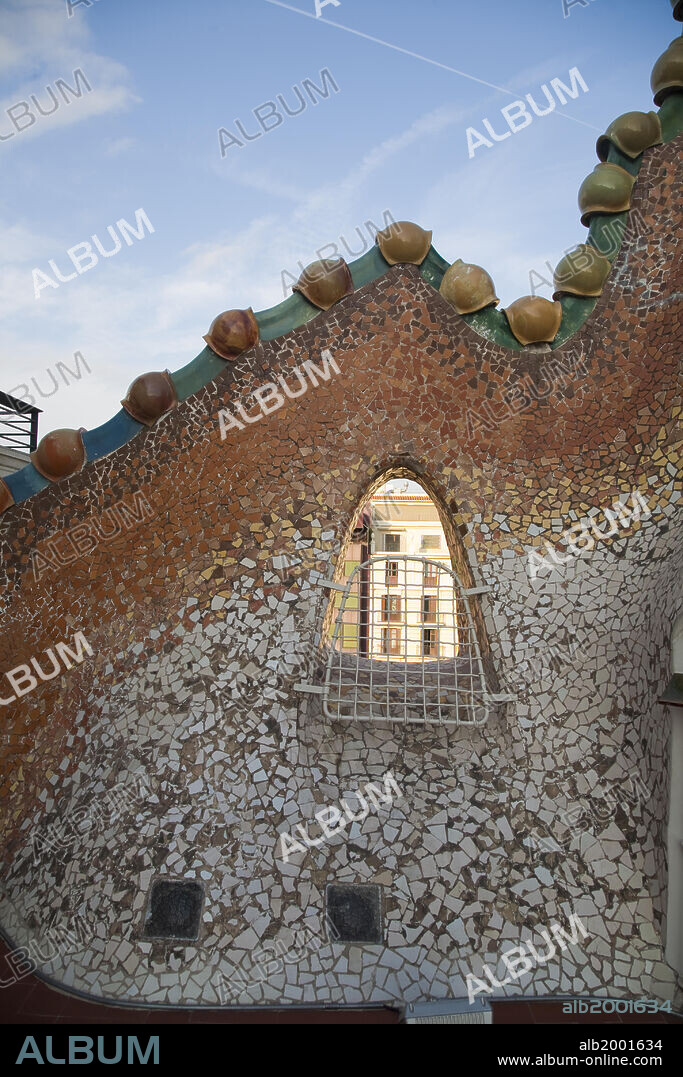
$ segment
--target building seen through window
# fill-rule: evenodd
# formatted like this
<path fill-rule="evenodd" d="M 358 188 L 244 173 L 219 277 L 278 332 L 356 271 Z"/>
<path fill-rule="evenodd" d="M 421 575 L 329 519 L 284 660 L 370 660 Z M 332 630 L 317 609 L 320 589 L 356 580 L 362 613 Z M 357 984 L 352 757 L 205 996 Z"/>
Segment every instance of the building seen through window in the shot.
<path fill-rule="evenodd" d="M 417 482 L 396 479 L 380 488 L 359 511 L 347 550 L 342 581 L 346 590 L 336 592 L 325 684 L 324 709 L 328 717 L 465 724 L 479 723 L 485 714 L 483 672 L 469 604 L 452 569 L 449 549 L 437 507 Z"/>
<path fill-rule="evenodd" d="M 456 600 L 450 576 L 439 577 L 439 564 L 450 567 L 450 558 L 437 507 L 417 483 L 406 480 L 388 482 L 364 506 L 358 517 L 345 562 L 345 577 L 352 580 L 350 593 L 345 604 L 339 642 L 341 649 L 376 658 L 401 655 L 408 661 L 425 656 L 438 657 L 442 654 L 453 654 L 457 645 Z M 384 558 L 385 553 L 401 555 L 400 559 Z M 341 595 L 335 604 L 341 605 Z"/>

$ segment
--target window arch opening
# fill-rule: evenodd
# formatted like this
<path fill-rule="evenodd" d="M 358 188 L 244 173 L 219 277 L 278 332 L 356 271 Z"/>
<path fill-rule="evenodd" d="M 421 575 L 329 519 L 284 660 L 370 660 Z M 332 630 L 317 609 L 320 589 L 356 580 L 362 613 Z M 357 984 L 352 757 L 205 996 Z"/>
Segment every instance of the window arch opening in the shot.
<path fill-rule="evenodd" d="M 453 564 L 448 539 L 438 507 L 421 484 L 404 473 L 378 485 L 358 511 L 346 549 L 337 590 L 331 605 L 324 688 L 323 714 L 330 719 L 448 725 L 480 725 L 487 719 L 489 703 L 474 613 L 472 589 L 464 587 Z"/>

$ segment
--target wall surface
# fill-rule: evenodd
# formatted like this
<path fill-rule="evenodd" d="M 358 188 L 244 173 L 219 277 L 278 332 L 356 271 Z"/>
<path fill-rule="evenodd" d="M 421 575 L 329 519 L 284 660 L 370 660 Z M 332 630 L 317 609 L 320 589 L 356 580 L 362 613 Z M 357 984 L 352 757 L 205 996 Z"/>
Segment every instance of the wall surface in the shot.
<path fill-rule="evenodd" d="M 51 924 L 81 923 L 78 938 L 45 963 L 45 971 L 96 996 L 212 1004 L 232 978 L 234 1003 L 413 1000 L 465 994 L 467 974 L 498 969 L 500 955 L 529 938 L 544 952 L 539 931 L 578 914 L 587 934 L 495 993 L 599 992 L 633 998 L 675 998 L 675 975 L 663 958 L 671 714 L 655 700 L 670 674 L 670 634 L 676 614 L 680 545 L 671 526 L 677 498 L 674 432 L 681 315 L 679 141 L 647 151 L 634 191 L 635 215 L 607 286 L 586 325 L 561 349 L 509 351 L 477 335 L 411 266 L 397 266 L 284 338 L 258 345 L 152 427 L 115 452 L 6 511 L 0 520 L 2 574 L 0 672 L 25 664 L 81 631 L 93 653 L 4 706 L 0 923 L 18 944 L 46 938 Z M 419 478 L 441 509 L 462 586 L 491 585 L 491 593 L 475 601 L 493 689 L 513 694 L 481 730 L 325 723 L 318 698 L 297 693 L 294 684 L 320 676 L 318 656 L 330 596 L 316 581 L 336 575 L 358 508 L 381 480 L 407 472 Z M 282 860 L 277 836 L 300 823 L 318 835 L 313 813 L 392 770 L 403 796 L 316 847 Z M 383 889 L 384 946 L 347 946 L 328 941 L 323 926 L 325 886 L 332 882 L 376 883 Z M 197 879 L 205 890 L 200 938 L 189 944 L 140 938 L 151 881 L 159 877 Z M 280 374 L 294 386 L 293 368 L 327 348 L 341 371 L 261 420 L 220 437 L 218 412 Z M 600 531 L 611 531 L 603 510 L 638 490 L 650 511 L 573 557 L 561 534 L 591 510 Z M 280 938 L 290 950 L 264 982 L 258 972 Z M 532 574 L 529 551 L 548 557 L 548 538 L 559 561 Z M 317 947 L 296 945 L 305 924 L 321 942 Z"/>
<path fill-rule="evenodd" d="M 25 467 L 28 461 L 28 454 L 12 448 L 0 447 L 0 477 L 14 473 L 21 468 Z"/>

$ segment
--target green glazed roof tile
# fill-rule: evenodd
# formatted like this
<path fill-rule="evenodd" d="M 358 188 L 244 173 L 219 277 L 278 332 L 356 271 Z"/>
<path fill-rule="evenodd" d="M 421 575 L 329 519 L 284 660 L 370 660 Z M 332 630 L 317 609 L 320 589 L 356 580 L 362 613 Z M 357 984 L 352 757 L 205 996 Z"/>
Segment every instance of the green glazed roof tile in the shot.
<path fill-rule="evenodd" d="M 202 352 L 189 363 L 172 374 L 172 378 L 179 400 L 184 400 L 200 389 L 224 370 L 227 361 L 215 354 L 207 344 Z"/>
<path fill-rule="evenodd" d="M 665 144 L 671 141 L 683 132 L 683 93 L 673 93 L 664 100 L 658 113 L 662 128 L 662 136 Z"/>
<path fill-rule="evenodd" d="M 385 273 L 389 267 L 382 255 L 377 244 L 365 254 L 349 265 L 355 290 L 364 285 L 373 281 Z"/>
<path fill-rule="evenodd" d="M 271 340 L 283 335 L 304 324 L 318 315 L 325 313 L 313 305 L 300 292 L 296 292 L 276 306 L 260 312 L 255 312 L 255 317 L 259 327 L 260 339 L 265 340 Z"/>
<path fill-rule="evenodd" d="M 569 294 L 564 294 L 559 300 L 563 309 L 563 316 L 559 331 L 551 346 L 553 350 L 565 344 L 570 337 L 580 329 L 597 304 L 599 297 L 582 297 Z"/>
<path fill-rule="evenodd" d="M 628 211 L 613 214 L 598 213 L 591 218 L 587 241 L 586 242 L 604 254 L 610 262 L 614 262 L 620 250 L 627 221 Z"/>
<path fill-rule="evenodd" d="M 610 145 L 606 163 L 612 163 L 617 165 L 627 171 L 633 176 L 637 176 L 642 163 L 642 154 L 634 159 L 629 157 L 623 153 L 612 143 Z"/>
<path fill-rule="evenodd" d="M 463 316 L 464 320 L 479 334 L 503 347 L 516 351 L 521 350 L 522 346 L 512 333 L 505 315 L 502 310 L 490 306 L 482 310 Z"/>
<path fill-rule="evenodd" d="M 420 275 L 438 291 L 444 275 L 451 263 L 442 257 L 432 245 L 425 259 L 420 267 Z"/>

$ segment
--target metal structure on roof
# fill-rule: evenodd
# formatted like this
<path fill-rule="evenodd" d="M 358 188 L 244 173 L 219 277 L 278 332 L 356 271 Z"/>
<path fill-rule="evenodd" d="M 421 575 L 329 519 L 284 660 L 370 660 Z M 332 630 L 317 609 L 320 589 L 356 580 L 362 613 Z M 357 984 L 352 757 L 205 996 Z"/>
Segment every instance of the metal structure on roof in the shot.
<path fill-rule="evenodd" d="M 0 443 L 9 448 L 32 452 L 37 448 L 38 440 L 38 417 L 42 410 L 17 399 L 4 392 L 0 392 Z"/>

